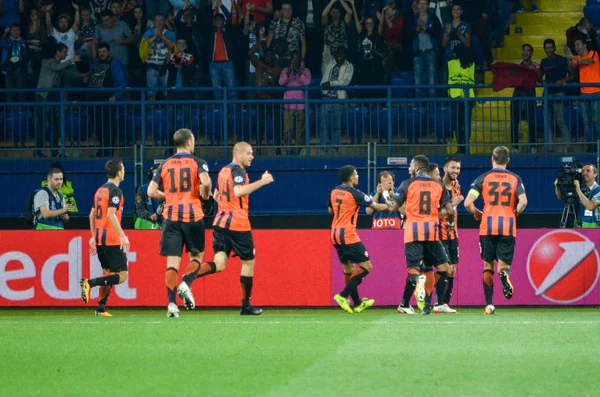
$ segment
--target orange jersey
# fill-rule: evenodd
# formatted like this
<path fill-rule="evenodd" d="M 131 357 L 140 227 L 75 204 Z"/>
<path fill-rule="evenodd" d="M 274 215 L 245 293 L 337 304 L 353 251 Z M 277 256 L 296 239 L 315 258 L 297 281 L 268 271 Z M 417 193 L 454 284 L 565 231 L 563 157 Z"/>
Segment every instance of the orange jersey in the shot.
<path fill-rule="evenodd" d="M 109 246 L 120 245 L 120 238 L 108 219 L 108 208 L 116 208 L 116 215 L 119 223 L 121 223 L 123 204 L 124 203 L 122 191 L 113 183 L 106 183 L 99 188 L 96 192 L 94 199 L 95 227 L 95 241 L 97 246 Z"/>
<path fill-rule="evenodd" d="M 350 186 L 342 184 L 331 191 L 328 206 L 332 209 L 334 217 L 333 218 L 331 233 L 331 240 L 334 245 L 347 245 L 359 242 L 360 239 L 356 231 L 356 224 L 360 207 L 369 207 L 373 202 L 370 196 Z"/>
<path fill-rule="evenodd" d="M 458 238 L 457 223 L 457 212 L 455 209 L 454 214 L 454 226 L 450 226 L 445 223 L 448 221 L 448 216 L 446 216 L 441 220 L 440 231 L 441 229 L 441 234 L 440 238 L 443 240 L 454 240 Z M 459 185 L 457 180 L 452 184 L 450 189 L 445 188 L 448 192 L 451 200 L 461 195 L 460 185 Z"/>
<path fill-rule="evenodd" d="M 475 191 L 482 196 L 484 203 L 484 208 L 480 228 L 480 235 L 509 236 L 516 237 L 516 218 L 514 213 L 516 200 L 517 197 L 525 192 L 523 182 L 519 176 L 505 169 L 495 168 L 479 176 L 471 185 L 471 189 Z"/>
<path fill-rule="evenodd" d="M 165 196 L 165 203 L 162 215 L 165 219 L 175 222 L 194 223 L 200 220 L 204 217 L 200 199 L 200 174 L 208 171 L 208 166 L 206 162 L 188 153 L 181 153 L 171 157 L 161 164 L 153 178 L 154 182 L 163 187 Z"/>
<path fill-rule="evenodd" d="M 393 199 L 400 205 L 406 203 L 406 214 L 404 238 L 404 243 L 416 242 L 435 241 L 439 241 L 439 208 L 450 202 L 450 196 L 447 190 L 441 183 L 427 176 L 418 176 L 407 180 L 403 181 L 398 190 L 398 195 Z"/>
<path fill-rule="evenodd" d="M 248 195 L 239 198 L 234 195 L 234 187 L 238 185 L 247 185 L 250 183 L 246 171 L 239 164 L 231 163 L 220 171 L 218 178 L 218 187 L 219 193 L 217 202 L 219 210 L 216 215 L 213 225 L 234 231 L 251 231 L 251 226 L 249 220 L 249 199 Z"/>

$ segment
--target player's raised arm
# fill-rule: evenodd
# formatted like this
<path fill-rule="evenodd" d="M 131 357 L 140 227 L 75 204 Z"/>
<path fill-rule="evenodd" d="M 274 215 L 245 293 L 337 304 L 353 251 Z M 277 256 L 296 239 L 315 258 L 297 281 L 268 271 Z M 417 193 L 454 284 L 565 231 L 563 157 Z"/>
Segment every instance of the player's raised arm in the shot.
<path fill-rule="evenodd" d="M 238 198 L 249 195 L 260 188 L 274 182 L 273 176 L 267 171 L 264 172 L 260 180 L 254 182 L 247 185 L 234 185 L 234 195 Z"/>

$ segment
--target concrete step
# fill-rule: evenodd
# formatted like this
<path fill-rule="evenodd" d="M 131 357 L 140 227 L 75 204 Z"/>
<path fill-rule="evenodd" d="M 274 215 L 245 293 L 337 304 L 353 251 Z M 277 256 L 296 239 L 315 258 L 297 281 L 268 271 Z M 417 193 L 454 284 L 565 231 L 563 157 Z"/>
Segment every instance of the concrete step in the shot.
<path fill-rule="evenodd" d="M 554 25 L 559 24 L 567 26 L 572 26 L 578 22 L 582 17 L 583 14 L 582 9 L 578 12 L 548 12 L 530 13 L 516 14 L 516 25 L 543 25 L 550 24 Z M 564 1 L 568 3 L 568 0 Z"/>
<path fill-rule="evenodd" d="M 550 22 L 543 24 L 530 24 L 526 25 L 522 24 L 510 24 L 510 35 L 538 35 L 542 32 L 548 32 L 548 34 L 553 35 L 560 34 L 562 31 L 563 35 L 569 27 L 576 25 L 583 16 L 582 12 L 577 19 L 573 21 L 565 22 L 554 23 Z"/>
<path fill-rule="evenodd" d="M 481 88 L 476 90 L 476 95 L 478 98 L 485 97 L 512 97 L 514 90 L 513 88 L 509 88 L 496 92 L 491 88 Z M 543 87 L 536 87 L 536 96 L 543 96 Z"/>
<path fill-rule="evenodd" d="M 586 3 L 586 0 L 538 0 L 536 3 L 540 12 L 581 12 Z M 526 9 L 529 10 L 530 8 L 529 2 L 526 2 Z"/>
<path fill-rule="evenodd" d="M 528 44 L 535 45 L 539 43 L 543 43 L 546 39 L 552 39 L 556 42 L 557 50 L 561 51 L 565 43 L 566 45 L 566 36 L 564 31 L 546 35 L 515 35 L 517 34 L 506 35 L 504 38 L 504 48 L 519 47 L 519 48 L 524 44 Z"/>

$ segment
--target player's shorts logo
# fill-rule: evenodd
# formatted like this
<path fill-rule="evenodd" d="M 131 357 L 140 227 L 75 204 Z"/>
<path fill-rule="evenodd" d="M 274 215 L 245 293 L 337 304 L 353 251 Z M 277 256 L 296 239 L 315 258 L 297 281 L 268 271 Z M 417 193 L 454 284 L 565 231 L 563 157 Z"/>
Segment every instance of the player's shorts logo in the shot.
<path fill-rule="evenodd" d="M 580 300 L 592 291 L 598 280 L 600 273 L 599 265 L 600 260 L 594 243 L 582 234 L 568 230 L 557 230 L 546 234 L 537 240 L 529 252 L 527 263 L 528 276 L 537 296 L 542 296 L 550 301 L 557 303 L 570 303 Z"/>
<path fill-rule="evenodd" d="M 369 255 L 367 251 L 365 251 L 364 255 L 367 259 L 369 256 Z"/>

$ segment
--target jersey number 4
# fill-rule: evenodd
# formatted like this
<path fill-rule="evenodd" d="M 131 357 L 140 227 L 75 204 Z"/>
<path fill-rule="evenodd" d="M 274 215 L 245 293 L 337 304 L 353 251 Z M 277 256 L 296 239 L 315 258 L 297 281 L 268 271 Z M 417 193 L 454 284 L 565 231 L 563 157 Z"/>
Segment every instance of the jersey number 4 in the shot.
<path fill-rule="evenodd" d="M 512 184 L 505 182 L 489 182 L 488 185 L 490 188 L 489 195 L 493 198 L 488 205 L 497 206 L 499 205 L 504 206 L 510 206 L 512 199 L 512 191 L 511 193 Z"/>
<path fill-rule="evenodd" d="M 175 169 L 170 168 L 166 170 L 169 173 L 171 181 L 169 192 L 171 193 L 182 192 L 187 192 L 191 191 L 192 187 L 191 180 L 191 172 L 190 168 L 180 168 L 178 177 L 179 187 L 176 186 Z"/>

